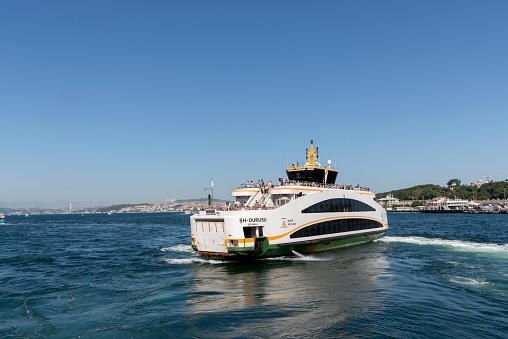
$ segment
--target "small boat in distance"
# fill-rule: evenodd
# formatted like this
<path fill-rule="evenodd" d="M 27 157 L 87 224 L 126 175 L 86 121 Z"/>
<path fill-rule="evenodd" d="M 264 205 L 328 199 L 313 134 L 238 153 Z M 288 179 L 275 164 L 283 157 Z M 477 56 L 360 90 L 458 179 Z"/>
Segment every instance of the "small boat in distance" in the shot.
<path fill-rule="evenodd" d="M 421 212 L 428 213 L 463 213 L 473 208 L 475 203 L 460 199 L 451 199 L 439 197 L 431 201 L 429 201 L 425 209 L 421 210 Z"/>
<path fill-rule="evenodd" d="M 2 213 L 0 213 L 0 224 L 5 224 L 5 215 Z"/>
<path fill-rule="evenodd" d="M 228 259 L 232 260 L 251 259 L 314 252 L 349 246 L 373 241 L 385 233 L 388 228 L 387 211 L 374 200 L 375 194 L 359 186 L 340 186 L 335 183 L 338 171 L 330 168 L 331 160 L 325 168 L 318 163 L 318 148 L 314 150 L 312 140 L 310 149 L 307 153 L 307 162 L 303 167 L 296 164 L 286 170 L 288 181 L 280 177 L 277 184 L 265 183 L 261 180 L 256 183 L 250 181 L 232 192 L 235 202 L 218 208 L 211 207 L 205 211 L 200 211 L 190 217 L 191 225 L 191 246 L 201 256 L 214 259 Z"/>

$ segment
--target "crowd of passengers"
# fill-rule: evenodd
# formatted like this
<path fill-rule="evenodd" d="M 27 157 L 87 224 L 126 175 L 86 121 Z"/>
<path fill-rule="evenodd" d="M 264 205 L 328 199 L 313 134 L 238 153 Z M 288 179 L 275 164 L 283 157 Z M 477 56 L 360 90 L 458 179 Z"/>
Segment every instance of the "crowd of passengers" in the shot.
<path fill-rule="evenodd" d="M 226 203 L 222 205 L 218 205 L 214 204 L 213 206 L 200 206 L 197 210 L 204 211 L 208 209 L 213 209 L 217 211 L 225 211 L 254 210 L 267 209 L 266 204 L 266 202 L 261 204 L 256 200 L 256 201 L 253 206 L 247 206 L 246 202 L 242 204 L 238 203 L 234 203 L 226 202 Z"/>
<path fill-rule="evenodd" d="M 358 191 L 370 191 L 370 188 L 364 188 L 361 186 L 329 184 L 310 182 L 303 182 L 292 180 L 284 180 L 279 177 L 278 185 L 274 185 L 271 180 L 265 184 L 263 180 L 258 180 L 258 184 L 252 181 L 248 181 L 240 186 L 239 189 L 250 188 L 260 188 L 263 194 L 267 193 L 272 188 L 286 186 L 297 186 L 316 187 L 323 188 L 342 189 Z M 257 200 L 251 208 L 244 203 L 243 205 L 234 202 L 234 204 L 227 202 L 223 205 L 217 206 L 201 206 L 197 209 L 203 211 L 210 208 L 221 211 L 240 210 L 249 210 L 266 209 L 265 203 L 259 204 Z"/>
<path fill-rule="evenodd" d="M 328 184 L 312 182 L 301 181 L 289 180 L 284 180 L 283 178 L 279 178 L 278 185 L 274 185 L 271 180 L 266 184 L 265 184 L 263 180 L 258 180 L 257 184 L 252 181 L 248 181 L 244 184 L 239 187 L 240 189 L 247 188 L 260 188 L 263 194 L 267 193 L 269 189 L 276 187 L 289 186 L 299 186 L 314 187 L 325 188 L 342 189 L 358 191 L 370 191 L 370 188 L 365 188 L 359 185 L 354 186 L 352 185 L 346 185 Z"/>

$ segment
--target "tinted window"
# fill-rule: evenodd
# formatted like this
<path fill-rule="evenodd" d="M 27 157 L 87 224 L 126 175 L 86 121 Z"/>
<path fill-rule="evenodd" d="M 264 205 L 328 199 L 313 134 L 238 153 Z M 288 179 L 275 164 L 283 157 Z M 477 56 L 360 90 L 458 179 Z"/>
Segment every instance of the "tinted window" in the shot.
<path fill-rule="evenodd" d="M 368 229 L 379 228 L 383 226 L 380 222 L 373 220 L 369 219 L 353 218 L 347 219 L 336 219 L 314 224 L 303 228 L 297 231 L 290 235 L 290 238 L 296 238 L 314 236 L 353 231 L 363 230 Z"/>
<path fill-rule="evenodd" d="M 372 211 L 376 211 L 373 207 L 367 204 L 357 200 L 353 199 L 339 198 L 334 199 L 328 199 L 308 207 L 301 212 L 304 213 L 317 213 L 340 212 L 353 212 Z"/>

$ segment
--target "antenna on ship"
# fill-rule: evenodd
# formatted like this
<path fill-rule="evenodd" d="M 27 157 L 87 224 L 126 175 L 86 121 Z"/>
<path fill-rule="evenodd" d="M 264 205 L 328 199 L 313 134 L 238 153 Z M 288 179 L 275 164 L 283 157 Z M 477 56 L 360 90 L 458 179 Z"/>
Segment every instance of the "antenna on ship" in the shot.
<path fill-rule="evenodd" d="M 211 181 L 211 188 L 205 188 L 205 192 L 207 190 L 211 190 L 211 201 L 210 198 L 210 194 L 209 197 L 209 204 L 212 209 L 213 207 L 213 185 L 214 187 L 213 178 Z"/>

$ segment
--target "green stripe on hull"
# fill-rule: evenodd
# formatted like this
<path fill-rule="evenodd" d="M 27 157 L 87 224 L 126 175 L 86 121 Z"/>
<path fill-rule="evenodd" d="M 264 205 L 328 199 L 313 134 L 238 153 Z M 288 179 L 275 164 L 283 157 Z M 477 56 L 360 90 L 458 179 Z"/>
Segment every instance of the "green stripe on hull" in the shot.
<path fill-rule="evenodd" d="M 363 243 L 370 242 L 380 237 L 384 233 L 379 233 L 377 234 L 364 236 L 335 240 L 333 241 L 300 246 L 301 247 L 296 247 L 295 251 L 302 253 L 306 253 L 327 250 L 337 248 L 346 247 Z"/>
<path fill-rule="evenodd" d="M 295 252 L 302 253 L 308 253 L 345 247 L 370 242 L 378 238 L 384 234 L 384 232 L 375 234 L 364 235 L 348 238 L 312 243 L 289 245 L 291 244 L 281 245 L 275 245 L 263 246 L 263 251 L 255 251 L 254 247 L 242 248 L 228 248 L 228 253 L 221 253 L 199 252 L 196 246 L 192 246 L 201 256 L 213 259 L 238 260 L 246 260 L 261 258 L 282 256 L 291 255 Z"/>

